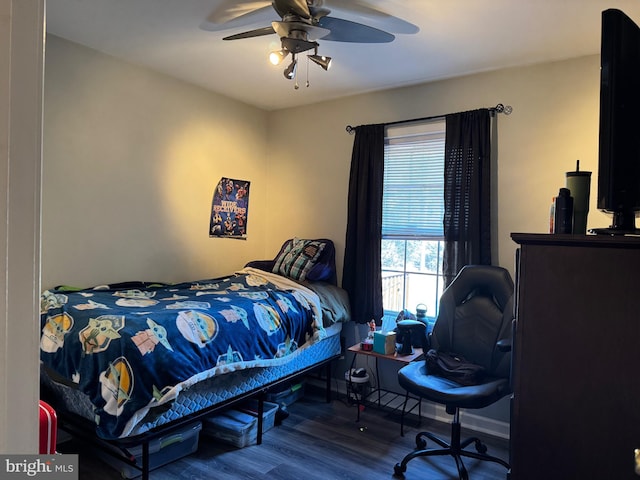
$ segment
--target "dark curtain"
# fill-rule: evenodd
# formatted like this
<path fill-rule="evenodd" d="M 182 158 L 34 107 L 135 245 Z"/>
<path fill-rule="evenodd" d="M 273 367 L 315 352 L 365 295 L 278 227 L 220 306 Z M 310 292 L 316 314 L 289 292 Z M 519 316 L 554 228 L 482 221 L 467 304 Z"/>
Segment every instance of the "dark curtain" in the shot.
<path fill-rule="evenodd" d="M 444 202 L 444 236 L 445 240 L 443 266 L 445 286 L 449 284 L 462 267 L 467 264 L 491 265 L 490 220 L 490 165 L 491 161 L 490 142 L 491 118 L 488 108 L 446 115 Z"/>
<path fill-rule="evenodd" d="M 342 286 L 349 294 L 352 317 L 356 323 L 367 323 L 373 319 L 379 324 L 383 314 L 381 267 L 382 198 L 383 192 L 384 160 L 384 124 L 357 126 L 355 136 L 351 164 L 349 184 L 347 229 Z"/>

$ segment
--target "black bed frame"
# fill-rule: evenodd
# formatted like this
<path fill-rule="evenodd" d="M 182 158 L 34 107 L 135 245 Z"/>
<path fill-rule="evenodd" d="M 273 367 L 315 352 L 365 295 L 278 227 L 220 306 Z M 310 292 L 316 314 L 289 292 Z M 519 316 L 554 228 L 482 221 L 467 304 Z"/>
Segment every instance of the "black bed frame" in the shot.
<path fill-rule="evenodd" d="M 135 436 L 114 440 L 106 440 L 98 438 L 95 432 L 95 423 L 76 414 L 62 410 L 57 412 L 59 428 L 75 437 L 86 441 L 97 446 L 108 447 L 103 448 L 103 452 L 124 462 L 142 472 L 142 480 L 148 480 L 150 471 L 150 460 L 149 447 L 150 443 L 159 437 L 169 434 L 196 420 L 244 400 L 251 398 L 256 398 L 258 403 L 257 420 L 257 445 L 262 443 L 264 402 L 267 393 L 271 388 L 303 376 L 323 367 L 325 368 L 326 382 L 326 403 L 331 402 L 331 368 L 333 361 L 342 355 L 337 354 L 333 356 L 315 364 L 238 396 L 211 406 L 199 411 Z M 141 462 L 137 462 L 134 456 L 128 450 L 134 446 L 142 446 Z"/>

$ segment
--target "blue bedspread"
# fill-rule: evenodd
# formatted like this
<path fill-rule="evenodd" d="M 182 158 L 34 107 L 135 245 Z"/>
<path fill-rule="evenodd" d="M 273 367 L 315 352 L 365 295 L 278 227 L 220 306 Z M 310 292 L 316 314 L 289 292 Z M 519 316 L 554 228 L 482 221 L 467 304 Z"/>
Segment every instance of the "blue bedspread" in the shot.
<path fill-rule="evenodd" d="M 126 435 L 133 421 L 146 413 L 149 408 L 172 401 L 181 390 L 205 378 L 235 370 L 284 362 L 302 346 L 322 338 L 323 334 L 318 297 L 311 291 L 283 277 L 253 269 L 246 269 L 229 277 L 165 286 L 119 290 L 108 288 L 96 288 L 72 292 L 57 289 L 46 291 L 41 296 L 41 360 L 48 368 L 73 383 L 88 396 L 94 406 L 99 435 L 105 438 L 116 438 Z"/>

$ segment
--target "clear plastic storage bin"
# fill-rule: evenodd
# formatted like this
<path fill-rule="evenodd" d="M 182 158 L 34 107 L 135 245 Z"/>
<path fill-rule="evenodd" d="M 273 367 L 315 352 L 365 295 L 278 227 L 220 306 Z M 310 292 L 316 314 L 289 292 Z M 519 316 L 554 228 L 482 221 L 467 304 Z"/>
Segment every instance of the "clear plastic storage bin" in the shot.
<path fill-rule="evenodd" d="M 257 414 L 258 405 L 257 401 L 253 400 L 241 404 L 233 408 L 217 414 L 207 417 L 203 419 L 203 434 L 207 436 L 233 446 L 240 448 L 257 443 L 257 425 L 258 421 Z M 275 425 L 275 415 L 278 409 L 278 405 L 268 402 L 264 402 L 263 411 L 263 433 L 267 431 Z"/>

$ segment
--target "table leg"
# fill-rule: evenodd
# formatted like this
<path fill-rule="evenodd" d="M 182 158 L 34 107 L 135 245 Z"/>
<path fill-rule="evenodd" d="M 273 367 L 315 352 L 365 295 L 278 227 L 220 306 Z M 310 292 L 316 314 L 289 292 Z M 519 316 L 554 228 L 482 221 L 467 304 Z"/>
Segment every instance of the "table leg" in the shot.
<path fill-rule="evenodd" d="M 381 405 L 381 384 L 379 372 L 378 361 L 378 357 L 375 357 L 376 380 L 376 387 L 378 391 L 378 409 Z"/>
<path fill-rule="evenodd" d="M 360 399 L 358 395 L 354 390 L 353 385 L 351 373 L 353 371 L 357 354 L 353 353 L 352 359 L 350 367 L 348 371 L 348 381 L 347 396 L 349 397 L 349 392 L 354 395 L 355 401 L 356 399 L 357 415 L 356 422 L 359 422 L 360 418 Z"/>
<path fill-rule="evenodd" d="M 405 399 L 403 405 L 401 416 L 401 436 L 404 436 L 404 421 L 406 408 L 409 398 L 409 392 L 407 391 L 405 395 Z"/>

